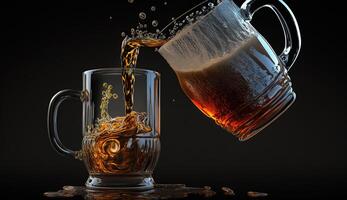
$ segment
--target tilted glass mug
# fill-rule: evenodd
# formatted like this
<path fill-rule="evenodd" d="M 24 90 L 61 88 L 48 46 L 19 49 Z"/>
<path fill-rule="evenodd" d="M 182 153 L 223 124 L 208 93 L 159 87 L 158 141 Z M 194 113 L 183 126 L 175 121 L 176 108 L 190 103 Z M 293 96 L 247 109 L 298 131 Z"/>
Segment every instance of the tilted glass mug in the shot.
<path fill-rule="evenodd" d="M 296 20 L 290 8 L 281 0 L 247 0 L 240 8 L 231 0 L 224 0 L 211 11 L 190 25 L 185 27 L 159 49 L 159 53 L 163 56 L 176 73 L 182 89 L 190 99 L 204 114 L 213 119 L 222 127 L 236 136 L 242 141 L 249 139 L 267 126 L 278 117 L 294 102 L 296 97 L 292 88 L 292 84 L 287 72 L 291 67 L 297 58 L 301 45 L 300 31 Z M 267 42 L 250 23 L 253 14 L 261 8 L 269 8 L 274 11 L 282 25 L 285 38 L 285 47 L 282 53 L 278 56 Z"/>
<path fill-rule="evenodd" d="M 69 90 L 63 90 L 57 93 L 51 100 L 48 111 L 47 123 L 50 142 L 52 146 L 58 153 L 79 159 L 84 161 L 89 173 L 89 177 L 86 183 L 87 188 L 94 189 L 127 189 L 144 190 L 153 188 L 154 181 L 152 177 L 153 171 L 158 159 L 160 151 L 160 77 L 159 73 L 153 71 L 141 69 L 134 69 L 107 68 L 103 69 L 91 70 L 83 72 L 83 91 Z M 73 151 L 64 146 L 59 138 L 57 127 L 57 116 L 59 107 L 62 102 L 68 99 L 72 99 L 81 100 L 83 105 L 83 119 L 82 130 L 83 138 L 81 151 Z M 136 81 L 134 85 L 134 107 L 133 112 L 125 116 L 124 107 L 124 98 L 122 82 L 122 73 L 129 70 L 133 70 Z"/>

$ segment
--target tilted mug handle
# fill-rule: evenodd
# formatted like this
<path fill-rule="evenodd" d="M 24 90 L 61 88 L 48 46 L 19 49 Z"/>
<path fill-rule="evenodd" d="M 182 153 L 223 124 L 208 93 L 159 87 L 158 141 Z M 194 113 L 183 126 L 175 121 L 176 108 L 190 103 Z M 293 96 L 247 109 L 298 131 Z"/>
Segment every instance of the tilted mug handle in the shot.
<path fill-rule="evenodd" d="M 49 140 L 52 146 L 59 154 L 64 155 L 78 159 L 81 159 L 80 151 L 75 151 L 71 150 L 63 145 L 59 137 L 57 126 L 57 117 L 59 108 L 62 102 L 66 100 L 71 99 L 81 101 L 83 102 L 87 97 L 86 93 L 81 91 L 66 89 L 68 90 L 64 90 L 60 91 L 53 96 L 49 104 L 47 116 L 47 124 L 48 134 Z"/>
<path fill-rule="evenodd" d="M 286 66 L 289 71 L 293 64 L 296 60 L 301 48 L 301 36 L 299 27 L 296 19 L 293 13 L 287 4 L 282 0 L 246 0 L 241 7 L 241 13 L 247 22 L 251 22 L 253 14 L 262 8 L 269 8 L 275 13 L 279 20 L 283 29 L 285 40 L 285 45 L 284 49 L 279 57 Z"/>

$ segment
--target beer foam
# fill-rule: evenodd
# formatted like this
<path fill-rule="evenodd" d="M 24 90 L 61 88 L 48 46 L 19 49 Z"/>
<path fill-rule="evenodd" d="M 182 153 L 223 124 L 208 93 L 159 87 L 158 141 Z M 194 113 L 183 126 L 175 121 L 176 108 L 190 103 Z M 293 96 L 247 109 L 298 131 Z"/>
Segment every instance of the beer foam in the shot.
<path fill-rule="evenodd" d="M 246 44 L 253 38 L 257 36 L 257 32 L 250 23 L 245 22 L 240 13 L 239 7 L 231 1 L 224 1 L 209 13 L 196 22 L 184 28 L 179 32 L 170 40 L 159 49 L 159 53 L 163 56 L 172 68 L 176 71 L 184 72 L 201 70 L 226 58 L 231 56 Z"/>

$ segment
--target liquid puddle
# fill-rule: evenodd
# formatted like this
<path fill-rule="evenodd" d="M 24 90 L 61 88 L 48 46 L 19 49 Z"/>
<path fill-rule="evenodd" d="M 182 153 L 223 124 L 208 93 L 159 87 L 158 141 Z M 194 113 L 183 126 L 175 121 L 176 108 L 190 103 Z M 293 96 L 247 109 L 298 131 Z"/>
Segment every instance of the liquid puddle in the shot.
<path fill-rule="evenodd" d="M 94 199 L 98 200 L 111 199 L 139 199 L 144 200 L 169 199 L 174 199 L 185 198 L 192 194 L 197 195 L 208 198 L 214 196 L 217 192 L 212 191 L 210 187 L 206 187 L 201 188 L 197 187 L 188 187 L 183 184 L 156 184 L 154 189 L 146 191 L 138 191 L 116 190 L 90 190 L 83 186 L 64 186 L 63 189 L 55 192 L 45 192 L 43 196 L 49 197 L 60 198 L 64 198 L 75 197 L 80 196 L 86 199 Z"/>

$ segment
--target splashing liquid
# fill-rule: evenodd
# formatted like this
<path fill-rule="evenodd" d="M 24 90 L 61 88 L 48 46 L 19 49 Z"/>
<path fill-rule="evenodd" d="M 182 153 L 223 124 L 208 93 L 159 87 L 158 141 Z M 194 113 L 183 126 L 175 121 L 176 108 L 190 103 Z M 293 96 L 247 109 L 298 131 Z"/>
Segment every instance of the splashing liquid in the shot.
<path fill-rule="evenodd" d="M 128 114 L 133 111 L 134 101 L 134 91 L 135 77 L 133 69 L 136 67 L 138 56 L 140 52 L 140 47 L 149 47 L 154 48 L 159 47 L 166 43 L 166 39 L 158 39 L 149 37 L 139 38 L 130 38 L 126 37 L 123 41 L 121 51 L 121 66 L 125 69 L 129 69 L 123 71 L 122 77 L 123 89 L 125 100 L 125 113 Z"/>
<path fill-rule="evenodd" d="M 151 138 L 141 138 L 135 137 L 139 134 L 148 134 L 152 131 L 151 127 L 147 125 L 147 114 L 133 111 L 124 116 L 112 118 L 109 114 L 108 107 L 111 100 L 117 100 L 118 95 L 112 91 L 113 89 L 112 85 L 105 83 L 104 82 L 100 107 L 101 114 L 93 128 L 91 128 L 83 139 L 82 151 L 84 160 L 88 168 L 91 175 L 106 174 L 124 174 L 136 171 L 142 171 L 147 169 L 146 159 L 156 157 L 157 153 L 149 150 L 153 148 L 159 140 Z M 141 145 L 146 143 L 145 148 Z"/>

